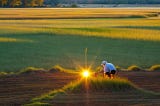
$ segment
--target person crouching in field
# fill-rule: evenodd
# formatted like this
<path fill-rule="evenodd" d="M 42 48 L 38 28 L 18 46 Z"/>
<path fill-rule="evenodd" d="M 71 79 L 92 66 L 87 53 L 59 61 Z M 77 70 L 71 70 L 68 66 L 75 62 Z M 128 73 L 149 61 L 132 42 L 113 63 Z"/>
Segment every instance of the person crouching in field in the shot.
<path fill-rule="evenodd" d="M 106 77 L 110 78 L 110 79 L 115 77 L 116 70 L 115 66 L 111 63 L 109 63 L 106 61 L 102 61 L 101 66 L 102 64 L 103 70 L 100 70 L 104 72 L 104 77 Z"/>

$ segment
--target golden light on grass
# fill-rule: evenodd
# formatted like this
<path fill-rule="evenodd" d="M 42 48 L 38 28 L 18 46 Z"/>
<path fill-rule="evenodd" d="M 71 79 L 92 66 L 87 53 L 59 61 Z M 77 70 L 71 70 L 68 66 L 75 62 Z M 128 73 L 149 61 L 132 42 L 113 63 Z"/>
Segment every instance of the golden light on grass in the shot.
<path fill-rule="evenodd" d="M 45 33 L 61 35 L 76 35 L 87 36 L 106 37 L 110 38 L 127 39 L 141 40 L 154 41 L 160 41 L 160 32 L 158 29 L 160 24 L 160 20 L 136 19 L 125 20 L 119 19 L 109 19 L 105 20 L 95 19 L 80 19 L 74 20 L 68 19 L 67 22 L 64 18 L 64 20 L 33 20 L 35 21 L 27 20 L 23 20 L 23 22 L 20 20 L 10 20 L 8 23 L 8 20 L 0 20 L 0 27 L 1 35 L 6 34 L 18 34 L 37 33 Z"/>
<path fill-rule="evenodd" d="M 0 37 L 0 42 L 34 42 L 32 40 L 22 39 L 12 38 L 4 37 Z"/>
<path fill-rule="evenodd" d="M 127 17 L 132 16 L 147 17 L 149 15 L 153 15 L 157 13 L 158 15 L 159 9 L 133 9 L 113 8 L 115 9 L 109 8 L 111 9 L 107 8 L 81 8 L 77 9 L 69 8 L 63 8 L 45 9 L 28 9 L 24 8 L 26 9 L 1 9 L 0 12 L 3 15 L 0 15 L 0 18 L 3 19 L 13 17 L 11 18 L 24 19 L 28 19 L 26 18 L 35 19 L 46 19 L 63 18 L 80 18 L 97 17 L 101 18 L 112 17 Z M 12 14 L 15 13 L 17 14 Z"/>

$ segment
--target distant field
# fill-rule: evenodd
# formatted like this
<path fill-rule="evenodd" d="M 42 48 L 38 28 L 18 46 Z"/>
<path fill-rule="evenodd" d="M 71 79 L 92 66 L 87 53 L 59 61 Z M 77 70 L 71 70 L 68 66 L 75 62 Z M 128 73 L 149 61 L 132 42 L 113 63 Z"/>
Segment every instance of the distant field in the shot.
<path fill-rule="evenodd" d="M 109 18 L 109 17 L 112 18 L 136 18 L 153 17 L 157 17 L 159 14 L 160 9 L 159 8 L 151 9 L 153 8 L 145 9 L 138 9 L 134 8 L 130 9 L 118 8 L 82 8 L 46 8 L 38 8 L 40 9 L 35 8 L 23 9 L 24 8 L 17 9 L 13 9 L 7 8 L 9 9 L 0 9 L 0 19 L 55 19 L 60 18 L 64 19 L 73 18 Z"/>
<path fill-rule="evenodd" d="M 159 56 L 160 48 L 160 20 L 157 15 L 159 14 L 160 10 L 156 9 L 135 9 L 131 10 L 123 9 L 117 10 L 119 9 L 0 9 L 0 53 L 1 57 L 0 62 L 0 71 L 16 71 L 22 68 L 29 66 L 41 67 L 45 68 L 49 68 L 57 64 L 61 65 L 67 68 L 77 68 L 79 65 L 84 66 L 84 49 L 88 47 L 88 63 L 93 65 L 93 67 L 97 67 L 104 59 L 114 63 L 114 64 L 119 66 L 125 68 L 133 64 L 138 65 L 143 68 L 147 68 L 154 64 L 160 64 L 160 54 Z M 65 19 L 66 18 L 73 18 L 71 19 Z M 63 19 L 57 19 L 62 17 Z"/>

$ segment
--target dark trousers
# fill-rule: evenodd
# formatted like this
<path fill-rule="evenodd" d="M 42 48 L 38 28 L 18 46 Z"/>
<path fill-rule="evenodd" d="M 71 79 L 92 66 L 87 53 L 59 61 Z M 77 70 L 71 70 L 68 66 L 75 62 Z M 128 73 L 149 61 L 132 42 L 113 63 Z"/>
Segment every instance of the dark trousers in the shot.
<path fill-rule="evenodd" d="M 104 77 L 107 76 L 109 78 L 113 77 L 113 79 L 116 72 L 115 70 L 111 70 L 110 72 L 106 72 L 104 73 Z"/>

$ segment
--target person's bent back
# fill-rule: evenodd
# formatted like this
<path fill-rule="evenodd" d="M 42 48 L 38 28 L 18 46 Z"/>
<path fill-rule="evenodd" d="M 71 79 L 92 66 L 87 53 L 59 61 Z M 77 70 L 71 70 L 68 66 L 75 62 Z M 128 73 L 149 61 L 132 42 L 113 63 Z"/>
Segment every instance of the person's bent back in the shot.
<path fill-rule="evenodd" d="M 115 66 L 111 63 L 106 63 L 106 67 L 107 67 L 110 73 L 110 78 L 114 78 L 116 71 L 116 70 Z"/>
<path fill-rule="evenodd" d="M 108 76 L 110 78 L 114 78 L 115 72 L 116 74 L 116 69 L 114 65 L 111 63 L 106 62 L 108 61 L 102 61 L 102 65 L 101 63 L 102 67 L 103 65 L 104 77 Z"/>

